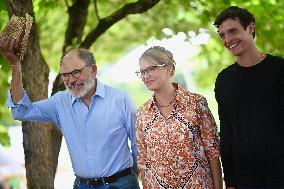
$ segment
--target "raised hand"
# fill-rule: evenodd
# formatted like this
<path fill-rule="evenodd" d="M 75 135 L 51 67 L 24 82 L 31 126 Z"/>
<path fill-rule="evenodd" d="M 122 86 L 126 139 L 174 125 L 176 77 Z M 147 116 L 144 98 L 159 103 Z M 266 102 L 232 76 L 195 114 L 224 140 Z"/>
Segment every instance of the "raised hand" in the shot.
<path fill-rule="evenodd" d="M 10 37 L 5 37 L 7 38 L 1 38 L 0 41 L 0 52 L 7 60 L 10 64 L 11 66 L 15 66 L 21 63 L 20 62 L 19 57 L 17 57 L 16 52 L 16 44 L 14 39 Z"/>

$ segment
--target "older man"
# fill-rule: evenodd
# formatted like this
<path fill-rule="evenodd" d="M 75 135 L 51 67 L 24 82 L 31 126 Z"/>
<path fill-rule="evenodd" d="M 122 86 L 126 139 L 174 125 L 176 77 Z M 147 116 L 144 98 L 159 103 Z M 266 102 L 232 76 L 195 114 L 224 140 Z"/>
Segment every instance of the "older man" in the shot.
<path fill-rule="evenodd" d="M 50 98 L 35 102 L 30 101 L 26 92 L 23 87 L 22 80 L 21 64 L 18 58 L 14 52 L 14 41 L 10 39 L 2 39 L 0 42 L 0 50 L 11 66 L 12 70 L 11 93 L 9 94 L 8 105 L 11 108 L 14 119 L 32 121 L 48 121 L 52 122 L 60 129 L 66 140 L 74 170 L 76 177 L 74 184 L 74 188 L 78 189 L 93 188 L 97 189 L 106 188 L 133 189 L 139 188 L 135 172 L 137 155 L 135 129 L 134 131 L 136 106 L 126 93 L 103 84 L 96 78 L 97 70 L 96 62 L 92 53 L 84 49 L 74 49 L 66 53 L 61 60 L 61 75 L 67 90 L 58 92 Z M 128 144 L 128 137 L 131 142 L 131 152 Z"/>

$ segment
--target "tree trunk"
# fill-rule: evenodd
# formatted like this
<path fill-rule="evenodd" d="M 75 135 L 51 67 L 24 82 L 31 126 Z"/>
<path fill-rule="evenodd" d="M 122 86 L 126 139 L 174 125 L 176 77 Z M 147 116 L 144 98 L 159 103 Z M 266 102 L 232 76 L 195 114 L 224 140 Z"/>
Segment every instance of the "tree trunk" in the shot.
<path fill-rule="evenodd" d="M 58 161 L 58 157 L 61 144 L 62 136 L 58 129 L 50 123 L 39 123 L 23 122 L 23 142 L 25 157 L 27 184 L 28 189 L 54 189 L 54 179 Z M 134 3 L 128 3 L 107 17 L 100 19 L 102 18 L 97 17 L 98 23 L 95 28 L 94 27 L 83 42 L 82 40 L 83 32 L 88 14 L 87 10 L 90 2 L 89 0 L 73 0 L 72 6 L 68 8 L 69 19 L 67 29 L 65 35 L 65 39 L 63 47 L 63 54 L 69 46 L 79 46 L 88 48 L 108 29 L 113 25 L 126 17 L 130 14 L 136 14 L 143 13 L 157 4 L 161 0 L 139 0 Z M 27 53 L 22 63 L 23 79 L 24 86 L 32 102 L 48 98 L 48 80 L 49 70 L 42 55 L 39 44 L 38 33 L 35 20 L 34 20 L 27 46 Z M 7 0 L 8 6 L 8 12 L 10 17 L 14 14 L 18 16 L 24 16 L 27 12 L 34 18 L 32 0 Z M 53 94 L 59 90 L 64 90 L 64 84 L 58 75 L 53 85 Z M 72 44 L 73 39 L 76 39 L 75 45 Z M 97 11 L 96 15 L 99 15 Z"/>
<path fill-rule="evenodd" d="M 54 141 L 51 139 L 54 135 L 54 126 L 49 123 L 39 123 L 23 122 L 23 142 L 25 157 L 25 161 L 27 184 L 28 189 L 50 189 L 54 188 L 54 179 L 57 163 L 59 149 L 60 145 L 54 146 Z M 23 79 L 24 86 L 32 102 L 33 101 L 37 101 L 48 97 L 48 83 L 49 69 L 45 62 L 41 53 L 36 23 L 34 20 L 27 46 L 27 53 L 22 63 Z M 34 17 L 32 2 L 32 0 L 7 0 L 9 16 L 15 15 L 19 16 L 23 16 L 27 13 Z"/>

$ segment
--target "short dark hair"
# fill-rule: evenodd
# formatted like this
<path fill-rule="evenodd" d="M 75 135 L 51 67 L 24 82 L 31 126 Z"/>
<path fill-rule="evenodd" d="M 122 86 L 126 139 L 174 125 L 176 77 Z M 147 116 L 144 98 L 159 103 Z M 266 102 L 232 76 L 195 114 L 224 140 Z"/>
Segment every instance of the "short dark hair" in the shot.
<path fill-rule="evenodd" d="M 74 48 L 76 49 L 71 49 L 65 53 L 64 54 L 61 58 L 61 62 L 62 64 L 62 60 L 65 55 L 72 51 L 73 51 L 77 52 L 79 57 L 87 64 L 85 65 L 91 65 L 96 64 L 96 61 L 94 57 L 93 53 L 86 49 L 82 48 Z"/>
<path fill-rule="evenodd" d="M 253 14 L 246 9 L 238 7 L 239 6 L 231 6 L 221 12 L 216 18 L 214 22 L 214 24 L 217 28 L 226 20 L 230 18 L 231 19 L 238 19 L 241 24 L 245 30 L 250 23 L 254 23 L 255 25 L 255 19 Z M 254 38 L 255 36 L 255 32 L 254 30 L 253 37 Z"/>

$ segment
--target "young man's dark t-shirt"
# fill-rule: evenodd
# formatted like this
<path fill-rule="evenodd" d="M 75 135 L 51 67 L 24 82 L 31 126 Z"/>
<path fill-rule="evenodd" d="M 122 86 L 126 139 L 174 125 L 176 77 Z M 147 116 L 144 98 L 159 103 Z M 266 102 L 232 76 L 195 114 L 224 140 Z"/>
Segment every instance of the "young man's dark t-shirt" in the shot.
<path fill-rule="evenodd" d="M 240 185 L 253 186 L 257 187 L 259 185 L 271 187 L 276 186 L 284 186 L 284 90 L 284 59 L 267 54 L 266 58 L 256 65 L 249 67 L 243 67 L 235 63 L 222 71 L 217 78 L 215 88 L 216 99 L 218 103 L 221 133 L 221 155 L 226 187 Z"/>

